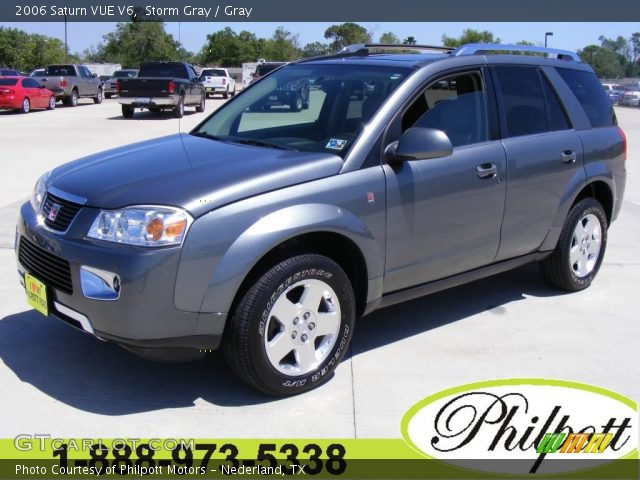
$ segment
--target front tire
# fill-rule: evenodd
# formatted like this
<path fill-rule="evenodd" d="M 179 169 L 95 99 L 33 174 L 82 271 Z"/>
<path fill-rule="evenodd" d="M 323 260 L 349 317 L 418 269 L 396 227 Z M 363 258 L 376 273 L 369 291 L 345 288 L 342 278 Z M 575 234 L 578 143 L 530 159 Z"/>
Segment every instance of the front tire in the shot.
<path fill-rule="evenodd" d="M 265 393 L 276 396 L 294 395 L 317 387 L 328 381 L 348 348 L 353 333 L 355 318 L 355 305 L 353 289 L 347 276 L 337 263 L 326 257 L 314 254 L 306 254 L 290 258 L 277 264 L 253 283 L 241 298 L 226 327 L 222 348 L 230 368 L 247 384 Z"/>
<path fill-rule="evenodd" d="M 552 254 L 543 260 L 540 265 L 543 276 L 552 285 L 560 289 L 568 291 L 578 291 L 589 287 L 597 274 L 601 265 L 606 248 L 608 223 L 606 214 L 601 204 L 593 198 L 585 198 L 572 207 L 567 216 L 555 249 Z"/>

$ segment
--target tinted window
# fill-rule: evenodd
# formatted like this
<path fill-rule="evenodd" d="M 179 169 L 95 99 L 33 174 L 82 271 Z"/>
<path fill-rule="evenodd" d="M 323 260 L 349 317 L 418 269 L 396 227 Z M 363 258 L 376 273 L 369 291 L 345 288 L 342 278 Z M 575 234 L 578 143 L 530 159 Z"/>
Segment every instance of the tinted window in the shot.
<path fill-rule="evenodd" d="M 616 124 L 615 114 L 612 105 L 598 80 L 593 72 L 575 70 L 564 68 L 557 68 L 557 70 L 570 88 L 582 106 L 593 127 L 602 127 L 611 126 Z"/>
<path fill-rule="evenodd" d="M 555 91 L 553 89 L 548 79 L 543 75 L 541 75 L 548 123 L 550 131 L 558 131 L 570 129 L 571 127 L 566 114 Z"/>
<path fill-rule="evenodd" d="M 459 75 L 451 76 L 437 81 L 429 86 L 413 103 L 403 115 L 402 124 L 403 131 L 411 127 L 434 128 L 445 132 L 455 147 L 482 142 L 488 140 L 487 113 L 482 77 L 479 73 L 466 73 Z"/>
<path fill-rule="evenodd" d="M 263 76 L 280 67 L 283 64 L 260 64 L 256 69 L 256 74 L 262 76 Z"/>
<path fill-rule="evenodd" d="M 36 81 L 32 79 L 28 78 L 27 78 L 22 81 L 22 86 L 26 88 L 40 88 L 40 84 Z"/>
<path fill-rule="evenodd" d="M 20 76 L 20 72 L 19 72 L 15 70 L 4 69 L 0 69 L 0 76 Z"/>
<path fill-rule="evenodd" d="M 113 78 L 134 78 L 137 76 L 137 72 L 132 70 L 120 70 L 122 71 L 117 71 L 113 74 Z"/>
<path fill-rule="evenodd" d="M 17 81 L 17 79 L 15 78 L 0 78 L 0 86 L 12 86 L 16 85 Z"/>
<path fill-rule="evenodd" d="M 139 73 L 139 77 L 149 77 L 172 78 L 189 78 L 188 75 L 187 70 L 184 65 L 173 63 L 154 63 L 142 65 Z"/>
<path fill-rule="evenodd" d="M 71 65 L 52 65 L 46 68 L 46 75 L 57 76 L 76 76 L 75 68 Z"/>
<path fill-rule="evenodd" d="M 45 70 L 35 70 L 31 75 L 31 76 L 36 77 L 41 77 L 46 75 L 46 74 Z"/>

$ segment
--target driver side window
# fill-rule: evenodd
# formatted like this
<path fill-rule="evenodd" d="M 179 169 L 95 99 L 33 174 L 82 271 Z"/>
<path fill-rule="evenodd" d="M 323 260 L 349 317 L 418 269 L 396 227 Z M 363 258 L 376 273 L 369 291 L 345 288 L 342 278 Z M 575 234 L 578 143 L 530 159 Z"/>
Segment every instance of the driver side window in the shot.
<path fill-rule="evenodd" d="M 450 76 L 437 80 L 429 85 L 417 98 L 405 112 L 402 117 L 401 126 L 403 132 L 412 127 L 432 128 L 440 130 L 447 134 L 454 148 L 466 145 L 483 142 L 489 140 L 486 102 L 484 86 L 480 72 L 468 72 Z"/>

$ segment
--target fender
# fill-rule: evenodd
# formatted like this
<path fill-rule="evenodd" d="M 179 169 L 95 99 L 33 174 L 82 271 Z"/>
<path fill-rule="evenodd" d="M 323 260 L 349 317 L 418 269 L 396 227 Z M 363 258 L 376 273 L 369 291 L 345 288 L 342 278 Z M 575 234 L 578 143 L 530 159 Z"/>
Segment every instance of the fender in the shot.
<path fill-rule="evenodd" d="M 382 277 L 384 265 L 383 261 L 384 257 L 372 234 L 358 217 L 342 208 L 326 204 L 301 204 L 282 209 L 264 217 L 249 227 L 230 247 L 217 265 L 210 279 L 209 285 L 199 310 L 203 312 L 228 312 L 236 293 L 247 275 L 262 257 L 278 245 L 297 236 L 317 232 L 330 232 L 339 234 L 351 240 L 361 251 L 365 260 L 369 279 Z"/>
<path fill-rule="evenodd" d="M 586 177 L 583 175 L 575 175 L 568 184 L 563 196 L 560 202 L 558 210 L 548 233 L 539 250 L 542 251 L 547 251 L 555 249 L 558 240 L 566 217 L 575 200 L 581 191 L 589 184 L 599 181 L 607 184 L 615 199 L 615 185 L 611 172 L 604 163 L 599 162 L 586 165 L 585 168 L 589 167 Z"/>

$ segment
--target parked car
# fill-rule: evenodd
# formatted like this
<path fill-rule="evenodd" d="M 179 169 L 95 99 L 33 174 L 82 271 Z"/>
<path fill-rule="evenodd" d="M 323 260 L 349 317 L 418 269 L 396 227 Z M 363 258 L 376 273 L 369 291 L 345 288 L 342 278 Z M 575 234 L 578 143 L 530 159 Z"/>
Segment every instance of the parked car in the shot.
<path fill-rule="evenodd" d="M 258 64 L 255 71 L 252 76 L 252 80 L 251 80 L 250 84 L 254 83 L 266 75 L 270 73 L 276 69 L 286 65 L 287 62 L 263 62 Z"/>
<path fill-rule="evenodd" d="M 46 70 L 43 68 L 39 69 L 37 69 L 33 70 L 29 76 L 32 77 L 42 77 L 46 76 Z"/>
<path fill-rule="evenodd" d="M 230 96 L 234 96 L 236 92 L 236 82 L 230 75 L 227 69 L 221 68 L 204 68 L 200 74 L 200 81 L 204 84 L 205 94 L 208 97 L 218 93 L 222 94 L 223 98 L 227 98 Z"/>
<path fill-rule="evenodd" d="M 20 72 L 14 69 L 0 68 L 0 76 L 11 77 L 16 77 L 21 76 Z"/>
<path fill-rule="evenodd" d="M 117 80 L 121 78 L 136 78 L 138 75 L 138 70 L 136 69 L 117 70 L 110 78 L 105 81 L 104 86 L 104 96 L 108 99 L 117 93 Z"/>
<path fill-rule="evenodd" d="M 101 339 L 113 341 L 138 354 L 154 358 L 192 359 L 220 346 L 232 370 L 248 384 L 271 395 L 292 395 L 325 383 L 348 350 L 356 319 L 377 309 L 537 261 L 548 283 L 571 293 L 589 287 L 600 269 L 607 244 L 608 228 L 621 209 L 626 177 L 626 140 L 608 98 L 590 66 L 572 52 L 526 46 L 472 45 L 413 54 L 376 54 L 373 47 L 359 45 L 332 56 L 296 61 L 268 75 L 230 100 L 191 131 L 118 148 L 58 167 L 39 178 L 32 198 L 21 206 L 16 242 L 17 265 L 31 305 Z M 283 115 L 250 111 L 283 85 L 291 85 L 304 79 L 314 85 L 308 110 Z M 191 71 L 183 64 L 153 64 L 153 76 L 121 81 L 136 83 L 128 95 L 169 96 L 168 78 L 187 80 L 177 70 Z M 359 100 L 351 92 L 363 89 L 363 80 L 374 87 Z M 494 48 L 502 54 L 478 55 Z"/>
<path fill-rule="evenodd" d="M 618 104 L 620 102 L 623 90 L 619 85 L 615 84 L 605 83 L 603 87 L 609 98 L 610 102 L 614 105 Z"/>
<path fill-rule="evenodd" d="M 640 106 L 640 83 L 636 83 L 634 84 L 625 84 L 623 93 L 622 93 L 620 101 L 620 105 L 623 105 L 632 107 L 636 107 Z"/>
<path fill-rule="evenodd" d="M 174 117 L 179 118 L 183 116 L 185 106 L 195 106 L 197 112 L 203 112 L 205 108 L 205 98 L 204 87 L 192 65 L 184 62 L 149 62 L 142 65 L 137 78 L 124 78 L 118 79 L 117 84 L 118 101 L 122 104 L 122 115 L 126 118 L 133 118 L 135 108 L 146 108 L 152 111 L 157 112 L 168 109 L 173 111 Z"/>
<path fill-rule="evenodd" d="M 50 65 L 46 67 L 44 76 L 40 78 L 41 82 L 54 93 L 57 100 L 61 100 L 68 106 L 74 107 L 77 106 L 79 98 L 91 97 L 97 105 L 101 103 L 103 98 L 102 84 L 95 74 L 91 73 L 88 68 L 82 65 L 68 64 L 61 64 L 59 65 Z"/>
<path fill-rule="evenodd" d="M 23 113 L 28 113 L 33 109 L 46 109 L 53 110 L 55 107 L 55 97 L 51 91 L 47 89 L 35 79 L 28 77 L 0 77 L 0 109 L 12 109 L 20 111 Z"/>

